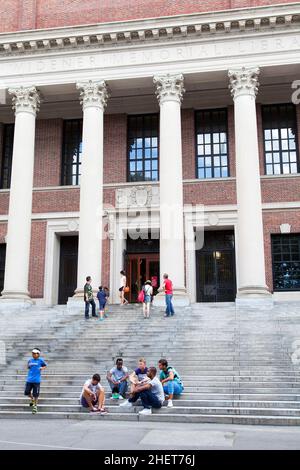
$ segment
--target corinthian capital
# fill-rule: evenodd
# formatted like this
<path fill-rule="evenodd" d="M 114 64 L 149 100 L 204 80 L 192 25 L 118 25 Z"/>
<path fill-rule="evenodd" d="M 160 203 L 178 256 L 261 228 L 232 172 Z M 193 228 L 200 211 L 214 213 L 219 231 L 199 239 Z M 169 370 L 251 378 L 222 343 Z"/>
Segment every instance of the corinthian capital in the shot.
<path fill-rule="evenodd" d="M 21 86 L 16 88 L 9 88 L 8 91 L 9 94 L 12 95 L 12 106 L 16 114 L 19 112 L 29 112 L 35 115 L 39 111 L 40 101 L 40 96 L 38 92 L 34 86 L 30 87 L 25 87 Z"/>
<path fill-rule="evenodd" d="M 166 101 L 176 101 L 181 103 L 185 91 L 184 86 L 184 78 L 182 74 L 173 75 L 169 74 L 161 75 L 154 76 L 153 81 L 156 86 L 156 93 L 159 103 L 161 104 Z"/>
<path fill-rule="evenodd" d="M 259 68 L 250 68 L 242 67 L 244 68 L 238 69 L 229 70 L 228 74 L 230 83 L 229 88 L 230 88 L 233 99 L 237 98 L 238 96 L 245 95 L 250 95 L 255 97 L 257 94 L 259 85 L 258 78 L 259 72 L 260 74 Z"/>
<path fill-rule="evenodd" d="M 108 88 L 104 80 L 98 81 L 94 81 L 90 80 L 85 82 L 78 82 L 75 87 L 80 90 L 80 100 L 81 98 L 80 104 L 83 106 L 83 110 L 88 107 L 99 107 L 104 111 L 105 107 L 106 107 L 109 96 Z"/>

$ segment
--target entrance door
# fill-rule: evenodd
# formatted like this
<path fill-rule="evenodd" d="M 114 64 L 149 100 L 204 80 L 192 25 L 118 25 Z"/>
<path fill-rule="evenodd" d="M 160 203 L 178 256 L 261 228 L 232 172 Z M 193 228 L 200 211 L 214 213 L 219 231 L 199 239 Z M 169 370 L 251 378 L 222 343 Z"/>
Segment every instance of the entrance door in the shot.
<path fill-rule="evenodd" d="M 196 251 L 197 287 L 197 302 L 217 302 L 234 301 L 236 294 L 235 264 L 234 235 L 233 231 L 215 231 L 213 232 L 205 232 L 204 245 L 202 249 Z"/>
<path fill-rule="evenodd" d="M 60 238 L 60 258 L 59 281 L 59 289 L 58 304 L 66 304 L 69 297 L 73 296 L 75 290 L 77 286 L 77 272 L 78 250 L 78 236 L 65 236 Z"/>
<path fill-rule="evenodd" d="M 127 281 L 131 291 L 127 294 L 127 298 L 131 303 L 137 302 L 137 297 L 140 290 L 146 280 L 151 280 L 153 288 L 154 295 L 156 295 L 159 284 L 159 254 L 128 254 L 126 258 L 126 269 Z"/>

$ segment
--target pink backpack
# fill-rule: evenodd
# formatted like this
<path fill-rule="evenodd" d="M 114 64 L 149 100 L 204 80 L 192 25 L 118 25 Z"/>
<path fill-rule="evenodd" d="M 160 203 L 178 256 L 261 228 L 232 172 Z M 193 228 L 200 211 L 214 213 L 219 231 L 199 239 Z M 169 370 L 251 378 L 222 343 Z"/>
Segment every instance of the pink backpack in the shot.
<path fill-rule="evenodd" d="M 144 303 L 142 302 L 144 302 L 145 294 L 143 289 L 139 292 L 138 297 L 138 302 Z"/>

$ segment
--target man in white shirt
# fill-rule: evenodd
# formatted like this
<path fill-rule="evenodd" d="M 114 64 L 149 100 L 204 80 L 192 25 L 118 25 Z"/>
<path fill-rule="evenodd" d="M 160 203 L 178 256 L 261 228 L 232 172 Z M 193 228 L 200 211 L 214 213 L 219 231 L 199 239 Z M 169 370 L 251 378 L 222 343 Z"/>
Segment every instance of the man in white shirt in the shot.
<path fill-rule="evenodd" d="M 144 409 L 138 413 L 146 416 L 152 413 L 152 408 L 161 408 L 163 404 L 164 400 L 164 393 L 162 385 L 160 381 L 156 375 L 157 371 L 155 367 L 149 367 L 147 374 L 150 380 L 148 383 L 141 385 L 136 385 L 132 392 L 132 397 L 130 398 L 120 405 L 122 407 L 132 407 L 134 402 L 135 402 L 140 398 L 142 402 Z"/>
<path fill-rule="evenodd" d="M 104 405 L 105 399 L 105 393 L 104 388 L 100 383 L 101 378 L 99 374 L 94 374 L 93 377 L 85 382 L 81 393 L 80 400 L 81 406 L 85 408 L 89 408 L 90 412 L 100 412 L 105 413 Z"/>

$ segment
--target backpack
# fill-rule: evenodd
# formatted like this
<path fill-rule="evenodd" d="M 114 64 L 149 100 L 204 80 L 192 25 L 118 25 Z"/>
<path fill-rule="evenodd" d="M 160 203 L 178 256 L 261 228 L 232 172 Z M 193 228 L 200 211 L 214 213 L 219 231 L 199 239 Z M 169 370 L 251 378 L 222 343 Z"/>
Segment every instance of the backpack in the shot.
<path fill-rule="evenodd" d="M 143 289 L 139 292 L 138 297 L 138 302 L 144 303 L 142 302 L 144 302 L 145 294 L 144 289 Z"/>

